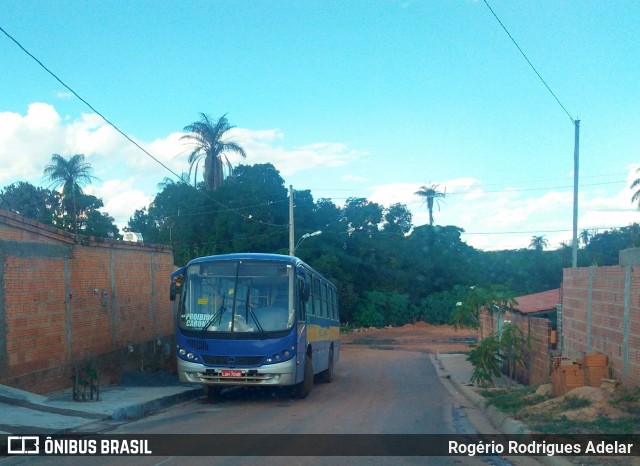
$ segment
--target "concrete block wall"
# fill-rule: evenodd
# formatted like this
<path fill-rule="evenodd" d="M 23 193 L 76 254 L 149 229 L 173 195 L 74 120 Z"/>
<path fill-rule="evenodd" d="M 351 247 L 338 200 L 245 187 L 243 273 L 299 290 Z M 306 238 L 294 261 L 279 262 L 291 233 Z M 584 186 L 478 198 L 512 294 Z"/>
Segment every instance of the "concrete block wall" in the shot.
<path fill-rule="evenodd" d="M 172 250 L 166 246 L 147 245 L 83 237 L 78 244 L 74 235 L 27 220 L 8 212 L 0 211 L 0 383 L 37 392 L 44 392 L 68 387 L 74 370 L 83 368 L 90 364 L 102 370 L 102 382 L 116 381 L 121 371 L 129 368 L 170 367 L 173 361 L 173 314 L 169 294 L 170 274 L 174 268 Z"/>
<path fill-rule="evenodd" d="M 563 356 L 576 359 L 589 352 L 599 352 L 607 355 L 612 377 L 620 380 L 623 386 L 632 387 L 640 384 L 640 268 L 628 265 L 622 266 L 564 269 L 562 309 L 562 350 Z"/>

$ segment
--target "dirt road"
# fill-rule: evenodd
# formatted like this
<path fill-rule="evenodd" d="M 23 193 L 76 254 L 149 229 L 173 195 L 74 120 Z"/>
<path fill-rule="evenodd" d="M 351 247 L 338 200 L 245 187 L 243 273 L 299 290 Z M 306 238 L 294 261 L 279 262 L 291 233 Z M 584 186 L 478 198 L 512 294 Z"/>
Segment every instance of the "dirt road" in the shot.
<path fill-rule="evenodd" d="M 118 426 L 109 434 L 214 434 L 200 437 L 214 447 L 221 439 L 217 434 L 238 434 L 240 439 L 245 434 L 275 434 L 275 444 L 285 452 L 290 434 L 466 434 L 475 433 L 462 399 L 445 387 L 426 353 L 466 350 L 468 344 L 450 340 L 470 337 L 447 328 L 409 326 L 399 329 L 375 330 L 348 335 L 343 338 L 341 356 L 332 384 L 316 384 L 309 397 L 303 400 L 292 399 L 286 392 L 277 390 L 233 389 L 223 392 L 221 399 L 213 403 L 203 398 L 166 409 L 146 418 Z M 416 464 L 472 465 L 489 464 L 504 466 L 512 464 L 500 458 L 376 456 L 303 456 L 293 457 L 269 456 L 258 458 L 261 465 L 299 464 L 306 465 L 333 465 L 338 464 L 361 465 L 412 465 Z M 224 457 L 218 456 L 202 457 L 168 456 L 130 459 L 110 457 L 80 458 L 65 458 L 65 464 L 98 464 L 185 465 L 208 464 L 242 465 L 255 464 L 257 457 L 245 456 Z M 37 464 L 59 464 L 52 458 L 33 458 Z M 322 435 L 313 438 L 322 443 Z"/>

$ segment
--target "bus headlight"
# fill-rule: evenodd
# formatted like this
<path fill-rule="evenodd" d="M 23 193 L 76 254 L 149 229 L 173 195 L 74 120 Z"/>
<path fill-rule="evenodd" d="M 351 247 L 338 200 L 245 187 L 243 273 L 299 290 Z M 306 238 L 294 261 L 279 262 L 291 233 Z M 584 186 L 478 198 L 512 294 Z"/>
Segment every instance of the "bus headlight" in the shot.
<path fill-rule="evenodd" d="M 190 352 L 183 348 L 179 348 L 177 352 L 177 353 L 180 358 L 192 361 L 198 360 L 198 356 L 196 353 Z"/>
<path fill-rule="evenodd" d="M 295 347 L 291 347 L 280 351 L 280 352 L 272 354 L 270 357 L 266 358 L 265 362 L 268 364 L 278 363 L 292 359 L 295 355 Z"/>

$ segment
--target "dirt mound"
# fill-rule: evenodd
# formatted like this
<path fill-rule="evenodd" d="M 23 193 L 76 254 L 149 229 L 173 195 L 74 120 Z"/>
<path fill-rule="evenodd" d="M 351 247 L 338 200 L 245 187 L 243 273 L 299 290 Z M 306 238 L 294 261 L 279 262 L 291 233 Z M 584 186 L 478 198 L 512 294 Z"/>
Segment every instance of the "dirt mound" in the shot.
<path fill-rule="evenodd" d="M 559 416 L 566 416 L 568 420 L 587 421 L 593 421 L 602 415 L 611 418 L 618 418 L 624 416 L 623 412 L 615 407 L 610 402 L 614 396 L 609 392 L 598 387 L 593 387 L 583 386 L 571 390 L 563 396 L 551 399 L 539 404 L 527 407 L 521 411 L 521 414 L 537 414 L 552 413 Z M 583 402 L 576 402 L 575 399 L 587 400 L 588 404 L 583 406 Z"/>
<path fill-rule="evenodd" d="M 434 326 L 426 322 L 420 321 L 419 321 L 412 325 L 416 326 L 414 327 L 418 327 L 427 328 L 432 327 Z"/>
<path fill-rule="evenodd" d="M 434 325 L 424 322 L 417 322 L 413 324 L 409 324 L 399 327 L 387 327 L 379 329 L 370 328 L 364 329 L 357 329 L 350 333 L 341 334 L 341 341 L 346 344 L 367 345 L 392 344 L 394 349 L 424 352 L 429 353 L 457 353 L 470 351 L 469 344 L 477 335 L 477 331 L 466 329 L 456 329 L 448 325 Z"/>

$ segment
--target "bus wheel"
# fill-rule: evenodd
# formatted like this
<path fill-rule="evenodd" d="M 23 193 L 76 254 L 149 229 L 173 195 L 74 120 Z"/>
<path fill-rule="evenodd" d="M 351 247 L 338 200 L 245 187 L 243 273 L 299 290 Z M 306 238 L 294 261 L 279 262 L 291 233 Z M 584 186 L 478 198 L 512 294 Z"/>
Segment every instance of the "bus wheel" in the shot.
<path fill-rule="evenodd" d="M 222 387 L 213 385 L 205 385 L 207 384 L 203 385 L 203 393 L 205 397 L 214 402 L 218 400 L 219 400 L 221 392 L 222 392 Z"/>
<path fill-rule="evenodd" d="M 331 383 L 333 380 L 334 367 L 333 352 L 333 348 L 330 349 L 329 357 L 328 368 L 320 374 L 320 381 L 323 383 Z"/>
<path fill-rule="evenodd" d="M 312 359 L 308 354 L 305 358 L 304 380 L 299 384 L 298 384 L 296 396 L 297 398 L 302 399 L 306 398 L 312 390 L 314 382 L 314 376 L 312 363 Z"/>

